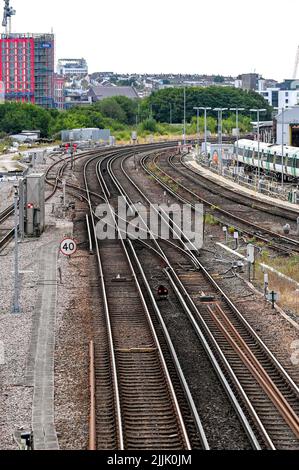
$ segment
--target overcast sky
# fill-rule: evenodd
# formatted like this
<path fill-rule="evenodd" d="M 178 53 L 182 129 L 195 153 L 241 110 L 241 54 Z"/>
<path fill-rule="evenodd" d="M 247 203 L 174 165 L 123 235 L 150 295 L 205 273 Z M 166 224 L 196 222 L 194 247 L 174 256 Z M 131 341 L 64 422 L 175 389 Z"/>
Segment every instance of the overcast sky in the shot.
<path fill-rule="evenodd" d="M 56 35 L 56 58 L 67 57 L 86 57 L 91 73 L 96 71 L 167 73 L 199 73 L 231 75 L 256 71 L 267 78 L 283 79 L 292 77 L 297 45 L 299 44 L 299 2 L 295 0 L 285 0 L 281 2 L 270 0 L 91 0 L 11 0 L 11 4 L 17 11 L 17 15 L 13 19 L 13 32 L 50 32 L 52 27 Z"/>

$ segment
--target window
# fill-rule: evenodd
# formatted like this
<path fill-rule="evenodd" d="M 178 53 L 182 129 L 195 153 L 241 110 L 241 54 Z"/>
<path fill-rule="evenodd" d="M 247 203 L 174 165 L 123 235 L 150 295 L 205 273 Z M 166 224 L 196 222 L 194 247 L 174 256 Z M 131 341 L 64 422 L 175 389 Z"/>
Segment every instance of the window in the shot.
<path fill-rule="evenodd" d="M 279 96 L 278 91 L 272 91 L 272 106 L 277 108 L 278 106 Z"/>

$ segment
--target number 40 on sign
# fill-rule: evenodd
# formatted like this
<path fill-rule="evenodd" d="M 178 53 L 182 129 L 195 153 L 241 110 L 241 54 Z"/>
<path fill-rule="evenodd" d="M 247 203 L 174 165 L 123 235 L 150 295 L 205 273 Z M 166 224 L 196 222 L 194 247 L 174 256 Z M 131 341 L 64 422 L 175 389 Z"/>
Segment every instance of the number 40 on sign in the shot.
<path fill-rule="evenodd" d="M 77 246 L 76 241 L 70 238 L 65 238 L 67 239 L 62 240 L 60 244 L 60 251 L 63 255 L 68 256 L 70 256 L 76 253 L 77 249 Z"/>

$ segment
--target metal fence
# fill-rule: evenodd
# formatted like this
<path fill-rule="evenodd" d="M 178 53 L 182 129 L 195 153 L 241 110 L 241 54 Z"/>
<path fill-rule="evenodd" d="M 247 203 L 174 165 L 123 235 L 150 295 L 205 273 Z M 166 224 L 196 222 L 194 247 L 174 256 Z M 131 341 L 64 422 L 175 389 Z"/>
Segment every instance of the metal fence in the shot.
<path fill-rule="evenodd" d="M 262 194 L 295 204 L 299 204 L 299 187 L 292 184 L 285 183 L 283 186 L 273 178 L 264 175 L 258 178 L 258 175 L 245 173 L 242 167 L 238 169 L 234 166 L 226 166 L 214 165 L 205 155 L 201 154 L 195 159 L 202 165 L 207 168 L 215 174 L 219 174 L 253 191 L 257 191 Z"/>

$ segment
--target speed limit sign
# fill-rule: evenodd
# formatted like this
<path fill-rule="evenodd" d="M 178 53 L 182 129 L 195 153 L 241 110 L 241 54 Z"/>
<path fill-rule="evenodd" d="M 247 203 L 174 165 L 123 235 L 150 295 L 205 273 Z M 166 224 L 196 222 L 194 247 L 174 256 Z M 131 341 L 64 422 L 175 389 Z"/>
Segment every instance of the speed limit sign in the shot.
<path fill-rule="evenodd" d="M 68 256 L 70 256 L 76 253 L 77 249 L 77 245 L 75 240 L 70 238 L 65 238 L 67 239 L 62 240 L 60 244 L 60 251 L 63 255 Z"/>

